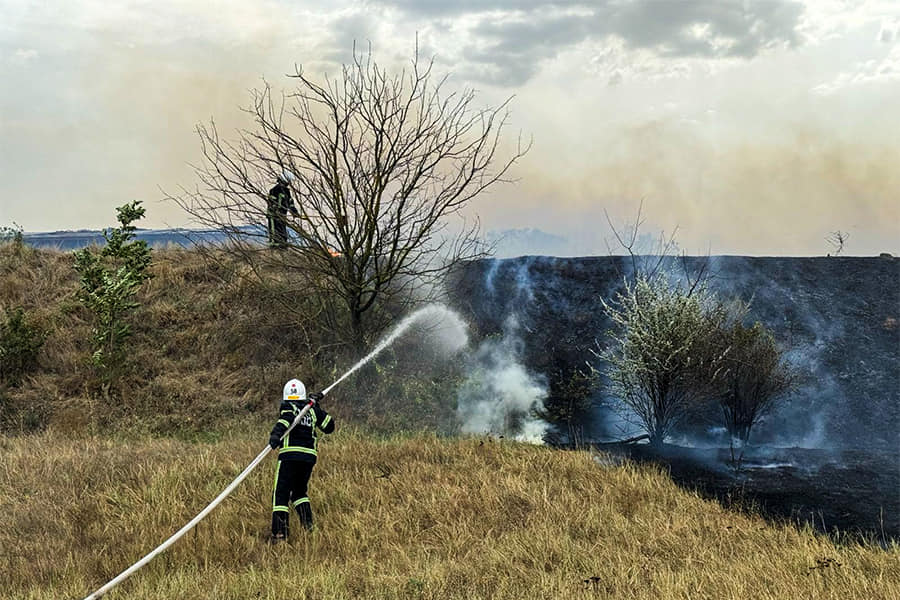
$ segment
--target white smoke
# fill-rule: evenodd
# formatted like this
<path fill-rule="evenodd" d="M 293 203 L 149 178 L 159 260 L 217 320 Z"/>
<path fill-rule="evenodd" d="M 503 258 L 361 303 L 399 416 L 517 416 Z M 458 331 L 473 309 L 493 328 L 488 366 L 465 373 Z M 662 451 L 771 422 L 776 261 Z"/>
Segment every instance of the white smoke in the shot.
<path fill-rule="evenodd" d="M 502 337 L 485 339 L 473 354 L 472 365 L 468 375 L 458 391 L 458 414 L 462 424 L 462 431 L 466 433 L 485 433 L 503 435 L 531 443 L 542 443 L 548 425 L 536 417 L 535 411 L 541 407 L 547 395 L 546 383 L 542 379 L 531 374 L 521 363 L 522 342 L 518 335 L 519 323 L 513 315 L 507 319 Z"/>

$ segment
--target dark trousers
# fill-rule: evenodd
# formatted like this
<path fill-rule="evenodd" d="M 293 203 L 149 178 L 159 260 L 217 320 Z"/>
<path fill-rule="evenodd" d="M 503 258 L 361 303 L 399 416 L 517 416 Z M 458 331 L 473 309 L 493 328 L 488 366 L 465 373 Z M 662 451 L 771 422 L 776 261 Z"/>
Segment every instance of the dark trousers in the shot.
<path fill-rule="evenodd" d="M 269 243 L 270 247 L 283 248 L 287 246 L 287 238 L 286 215 L 275 212 L 269 212 L 268 217 L 268 229 Z"/>
<path fill-rule="evenodd" d="M 315 463 L 302 461 L 279 460 L 276 468 L 273 497 L 272 535 L 279 537 L 288 535 L 288 522 L 291 508 L 296 510 L 301 523 L 307 530 L 312 529 L 313 522 L 311 509 L 307 493 L 308 483 Z"/>

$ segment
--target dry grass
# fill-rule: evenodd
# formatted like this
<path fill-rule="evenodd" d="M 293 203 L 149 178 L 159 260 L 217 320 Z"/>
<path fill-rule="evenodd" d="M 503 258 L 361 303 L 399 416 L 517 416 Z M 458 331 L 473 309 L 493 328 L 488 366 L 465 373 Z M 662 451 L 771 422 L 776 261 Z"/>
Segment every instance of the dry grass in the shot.
<path fill-rule="evenodd" d="M 19 306 L 25 308 L 31 319 L 49 333 L 39 358 L 40 367 L 17 388 L 0 391 L 7 399 L 0 403 L 0 431 L 25 432 L 51 426 L 62 431 L 104 430 L 121 427 L 167 435 L 182 431 L 191 435 L 222 424 L 242 421 L 255 414 L 269 414 L 283 381 L 296 375 L 295 369 L 315 370 L 315 366 L 303 364 L 303 353 L 292 335 L 274 336 L 272 319 L 278 317 L 268 300 L 247 284 L 233 264 L 222 256 L 220 262 L 205 262 L 198 253 L 176 248 L 154 250 L 151 278 L 137 295 L 140 306 L 131 319 L 133 334 L 130 343 L 125 374 L 109 398 L 103 398 L 89 364 L 91 317 L 77 300 L 78 280 L 71 253 L 51 250 L 37 250 L 0 244 L 0 314 Z"/>
<path fill-rule="evenodd" d="M 855 544 L 838 545 L 807 530 L 773 526 L 760 519 L 730 512 L 679 489 L 659 472 L 635 466 L 601 467 L 586 453 L 475 439 L 455 440 L 424 436 L 383 440 L 341 431 L 325 440 L 310 489 L 318 527 L 312 535 L 294 535 L 289 544 L 273 548 L 266 544 L 273 463 L 269 459 L 194 532 L 110 594 L 109 598 L 149 599 L 462 598 L 847 599 L 900 598 L 900 547 L 880 548 Z M 35 436 L 0 439 L 0 575 L 6 598 L 82 598 L 142 556 L 191 518 L 245 466 L 264 444 L 265 431 L 232 434 L 227 441 L 199 443 L 171 440 L 70 439 L 51 431 Z"/>
<path fill-rule="evenodd" d="M 266 544 L 273 464 L 270 459 L 194 532 L 111 594 L 111 598 L 321 599 L 334 598 L 810 598 L 900 598 L 900 549 L 836 543 L 811 533 L 734 513 L 678 489 L 666 476 L 645 467 L 601 467 L 587 454 L 484 440 L 455 440 L 424 436 L 382 440 L 343 430 L 323 443 L 323 460 L 314 473 L 312 495 L 319 530 L 275 549 Z M 0 312 L 22 305 L 49 333 L 37 370 L 20 387 L 0 391 L 0 425 L 12 434 L 47 427 L 43 433 L 0 439 L 0 597 L 25 599 L 82 598 L 135 561 L 190 519 L 246 465 L 264 444 L 282 382 L 297 373 L 331 382 L 336 366 L 310 360 L 308 342 L 290 334 L 290 319 L 225 260 L 209 265 L 193 252 L 176 249 L 154 251 L 153 278 L 140 294 L 128 374 L 112 398 L 98 397 L 86 364 L 91 320 L 78 303 L 71 254 L 0 245 Z M 352 416 L 376 428 L 429 426 L 444 421 L 450 404 L 409 404 L 410 400 L 443 393 L 414 388 L 402 377 L 387 380 L 396 366 L 384 363 L 378 384 L 392 400 L 391 411 L 372 411 L 370 396 L 352 397 L 353 381 L 329 395 L 327 408 L 339 417 Z"/>
<path fill-rule="evenodd" d="M 177 248 L 154 249 L 151 270 L 154 276 L 144 284 L 137 298 L 140 305 L 133 317 L 125 374 L 106 399 L 89 365 L 91 317 L 77 300 L 78 280 L 71 253 L 0 244 L 0 316 L 20 305 L 49 334 L 39 357 L 39 370 L 27 376 L 20 387 L 0 391 L 0 432 L 27 433 L 50 426 L 59 431 L 99 433 L 113 429 L 189 437 L 247 421 L 271 418 L 285 381 L 300 375 L 311 389 L 324 387 L 358 357 L 339 357 L 314 352 L 329 341 L 317 339 L 298 323 L 305 318 L 289 310 L 225 255 L 212 254 L 207 261 L 199 252 Z M 364 394 L 354 394 L 359 376 L 329 396 L 329 410 L 363 424 L 376 412 L 364 410 L 373 396 L 371 385 Z M 415 404 L 403 420 L 410 429 L 446 429 L 454 413 Z M 395 418 L 367 423 L 373 430 L 396 430 L 400 420 Z M 403 394 L 394 389 L 387 391 L 385 376 L 380 374 L 379 389 L 396 398 Z M 439 390 L 431 395 L 443 402 L 446 395 Z M 406 393 L 421 401 L 420 389 Z M 274 272 L 272 280 L 287 276 Z M 400 377 L 401 386 L 410 382 Z"/>

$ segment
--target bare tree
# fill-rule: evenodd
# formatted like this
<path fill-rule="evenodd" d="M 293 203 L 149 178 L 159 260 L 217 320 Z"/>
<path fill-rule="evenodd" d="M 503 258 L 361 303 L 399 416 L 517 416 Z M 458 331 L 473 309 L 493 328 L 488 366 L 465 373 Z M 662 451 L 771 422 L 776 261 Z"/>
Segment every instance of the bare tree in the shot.
<path fill-rule="evenodd" d="M 386 325 L 383 307 L 403 310 L 419 299 L 457 262 L 482 255 L 478 221 L 467 222 L 459 213 L 473 198 L 496 183 L 508 181 L 507 171 L 530 147 L 521 141 L 501 160 L 501 134 L 507 122 L 509 99 L 494 108 L 476 108 L 474 90 L 447 91 L 447 78 L 433 75 L 433 60 L 423 64 L 416 51 L 409 67 L 394 76 L 374 62 L 371 51 L 363 55 L 354 51 L 353 61 L 343 66 L 339 77 L 319 83 L 298 68 L 291 77 L 297 86 L 291 93 L 276 94 L 268 84 L 253 93 L 253 105 L 247 111 L 254 121 L 254 128 L 240 131 L 236 142 L 222 139 L 214 123 L 198 127 L 205 161 L 197 170 L 202 188 L 174 199 L 199 223 L 226 233 L 230 247 L 260 280 L 280 280 L 277 295 L 288 303 L 299 295 L 315 305 L 315 315 L 336 339 L 357 349 Z M 267 233 L 256 224 L 265 222 L 267 190 L 284 171 L 293 175 L 289 188 L 298 205 L 298 215 L 287 223 L 289 242 L 284 250 L 273 250 L 260 243 Z"/>
<path fill-rule="evenodd" d="M 644 199 L 641 199 L 634 220 L 619 226 L 615 225 L 604 208 L 604 216 L 616 242 L 616 248 L 606 240 L 608 253 L 612 255 L 616 252 L 623 252 L 627 254 L 626 273 L 619 269 L 619 276 L 633 284 L 640 277 L 654 278 L 665 269 L 674 274 L 673 264 L 675 257 L 679 258 L 678 265 L 681 276 L 687 284 L 689 292 L 694 290 L 702 283 L 708 282 L 711 277 L 709 254 L 694 261 L 682 250 L 679 257 L 680 248 L 676 240 L 677 225 L 668 236 L 662 230 L 656 238 L 649 234 L 640 232 L 646 220 L 643 214 Z"/>
<path fill-rule="evenodd" d="M 834 249 L 834 254 L 839 255 L 842 251 L 846 242 L 849 238 L 849 233 L 838 230 L 829 233 L 829 234 L 825 239 L 831 244 Z"/>
<path fill-rule="evenodd" d="M 618 246 L 617 248 L 612 248 L 608 240 L 606 243 L 608 252 L 611 256 L 615 250 L 627 252 L 631 274 L 629 278 L 633 283 L 640 275 L 645 275 L 651 278 L 665 266 L 666 259 L 678 250 L 678 245 L 675 240 L 677 226 L 667 238 L 662 231 L 656 240 L 650 240 L 647 234 L 641 234 L 641 230 L 646 220 L 643 214 L 643 197 L 639 204 L 634 221 L 616 227 L 605 208 L 604 213 L 608 225 Z"/>

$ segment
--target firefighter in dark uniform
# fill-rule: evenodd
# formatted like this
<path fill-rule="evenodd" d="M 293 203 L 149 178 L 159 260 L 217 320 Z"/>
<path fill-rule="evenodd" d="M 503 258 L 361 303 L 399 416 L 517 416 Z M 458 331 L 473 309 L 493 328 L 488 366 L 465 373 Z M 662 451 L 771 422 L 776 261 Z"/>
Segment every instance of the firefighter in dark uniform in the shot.
<path fill-rule="evenodd" d="M 268 445 L 279 452 L 273 493 L 272 542 L 287 539 L 290 508 L 296 509 L 301 524 L 308 530 L 312 530 L 313 520 L 307 489 L 309 479 L 317 459 L 317 429 L 327 434 L 333 432 L 335 427 L 333 419 L 319 404 L 323 396 L 321 393 L 311 393 L 307 399 L 304 383 L 292 378 L 284 387 L 279 419 L 271 431 Z M 287 430 L 296 417 L 308 403 L 312 406 L 296 426 L 285 436 Z"/>
<path fill-rule="evenodd" d="M 292 198 L 289 184 L 293 177 L 292 173 L 286 172 L 278 176 L 276 185 L 270 190 L 267 199 L 268 238 L 270 247 L 282 249 L 287 246 L 287 228 L 286 217 L 289 210 L 296 219 L 299 215 Z"/>

